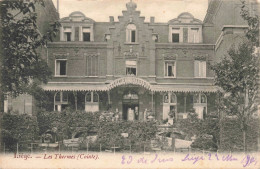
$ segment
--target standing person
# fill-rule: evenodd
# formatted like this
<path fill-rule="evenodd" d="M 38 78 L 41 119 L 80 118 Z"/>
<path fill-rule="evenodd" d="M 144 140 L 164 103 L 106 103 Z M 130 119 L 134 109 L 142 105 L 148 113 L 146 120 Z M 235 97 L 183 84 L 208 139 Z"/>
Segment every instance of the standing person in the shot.
<path fill-rule="evenodd" d="M 147 110 L 146 108 L 143 114 L 144 117 L 143 118 L 145 122 L 147 119 Z"/>

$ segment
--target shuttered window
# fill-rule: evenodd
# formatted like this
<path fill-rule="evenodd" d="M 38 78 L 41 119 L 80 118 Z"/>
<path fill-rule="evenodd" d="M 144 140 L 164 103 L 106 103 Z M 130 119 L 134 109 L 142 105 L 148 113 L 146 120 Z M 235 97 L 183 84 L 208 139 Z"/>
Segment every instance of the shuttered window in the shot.
<path fill-rule="evenodd" d="M 195 60 L 194 65 L 194 77 L 205 78 L 206 78 L 206 61 Z"/>

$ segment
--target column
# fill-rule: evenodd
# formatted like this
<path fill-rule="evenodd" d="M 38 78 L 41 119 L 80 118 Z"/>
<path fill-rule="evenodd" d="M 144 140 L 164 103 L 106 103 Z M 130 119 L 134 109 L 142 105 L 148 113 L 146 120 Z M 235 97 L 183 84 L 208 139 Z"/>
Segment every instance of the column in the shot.
<path fill-rule="evenodd" d="M 184 93 L 184 113 L 186 113 L 186 105 L 187 95 L 188 94 Z"/>
<path fill-rule="evenodd" d="M 82 34 L 82 26 L 79 26 L 79 41 L 83 41 Z"/>
<path fill-rule="evenodd" d="M 71 41 L 75 41 L 75 28 L 76 27 L 72 26 L 72 30 L 70 31 L 72 31 L 71 36 Z"/>
<path fill-rule="evenodd" d="M 152 102 L 152 112 L 154 112 L 154 100 L 153 95 L 154 97 L 154 92 L 152 90 L 152 98 L 151 96 Z"/>

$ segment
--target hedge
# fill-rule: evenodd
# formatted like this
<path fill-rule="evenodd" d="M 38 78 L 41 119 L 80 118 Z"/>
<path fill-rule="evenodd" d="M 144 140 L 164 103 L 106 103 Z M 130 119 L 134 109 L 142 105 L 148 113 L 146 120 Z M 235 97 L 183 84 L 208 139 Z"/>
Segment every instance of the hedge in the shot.
<path fill-rule="evenodd" d="M 5 144 L 5 149 L 9 149 L 10 151 L 14 151 L 18 142 L 20 146 L 19 145 L 20 150 L 24 150 L 27 149 L 27 144 L 39 139 L 38 134 L 39 134 L 39 130 L 37 122 L 36 117 L 31 116 L 26 114 L 18 114 L 5 113 L 1 114 L 1 142 Z"/>

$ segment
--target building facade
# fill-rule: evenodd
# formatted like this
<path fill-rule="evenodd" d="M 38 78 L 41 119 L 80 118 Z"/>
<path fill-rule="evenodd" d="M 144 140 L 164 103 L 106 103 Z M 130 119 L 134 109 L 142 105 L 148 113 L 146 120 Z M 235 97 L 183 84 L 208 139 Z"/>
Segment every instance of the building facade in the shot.
<path fill-rule="evenodd" d="M 156 23 L 154 17 L 150 17 L 150 22 L 144 22 L 145 18 L 140 15 L 140 11 L 136 10 L 137 4 L 131 1 L 126 4 L 127 10 L 122 11 L 123 15 L 118 17 L 119 22 L 115 22 L 112 16 L 109 22 L 96 22 L 92 19 L 87 17 L 82 12 L 73 12 L 67 17 L 61 19 L 60 40 L 49 44 L 48 49 L 49 53 L 48 58 L 48 63 L 54 73 L 54 77 L 47 85 L 43 85 L 43 89 L 47 92 L 51 93 L 53 97 L 53 110 L 57 111 L 61 111 L 66 107 L 70 106 L 90 112 L 103 111 L 112 111 L 118 113 L 121 119 L 126 120 L 146 120 L 147 114 L 152 113 L 157 120 L 164 120 L 171 117 L 175 119 L 186 118 L 189 112 L 196 112 L 201 119 L 210 114 L 215 114 L 217 111 L 216 104 L 218 87 L 214 86 L 214 75 L 210 68 L 210 64 L 216 60 L 216 55 L 215 46 L 216 41 L 211 33 L 205 33 L 205 31 L 209 31 L 213 28 L 207 27 L 207 23 L 203 22 L 196 18 L 191 14 L 186 12 L 182 13 L 176 18 L 171 20 L 167 23 Z"/>
<path fill-rule="evenodd" d="M 155 22 L 155 18 L 151 17 L 149 22 L 145 22 L 145 18 L 140 15 L 140 11 L 136 10 L 137 4 L 131 1 L 126 4 L 126 10 L 122 10 L 122 16 L 118 16 L 118 22 L 113 17 L 109 16 L 109 22 L 97 22 L 78 11 L 72 13 L 67 17 L 60 19 L 61 25 L 59 38 L 54 42 L 49 43 L 47 48 L 41 51 L 41 55 L 49 65 L 53 73 L 53 77 L 43 88 L 50 97 L 52 104 L 50 110 L 61 111 L 68 107 L 78 110 L 84 110 L 88 112 L 107 111 L 118 113 L 120 118 L 124 120 L 146 120 L 148 115 L 152 115 L 158 120 L 186 118 L 189 112 L 196 112 L 201 119 L 208 115 L 216 115 L 219 89 L 214 83 L 214 75 L 209 66 L 219 61 L 233 44 L 237 44 L 243 40 L 247 24 L 240 16 L 241 2 L 234 0 L 209 0 L 207 12 L 203 22 L 195 18 L 192 14 L 185 12 L 165 23 Z M 23 95 L 15 99 L 8 97 L 5 102 L 5 110 L 10 109 L 24 113 L 32 114 L 36 111 L 33 96 Z M 49 22 L 58 20 L 58 15 L 52 1 L 46 1 L 44 9 L 39 7 L 38 11 L 39 29 L 45 33 Z M 258 14 L 259 5 L 253 0 L 248 0 L 247 4 L 252 15 Z"/>

